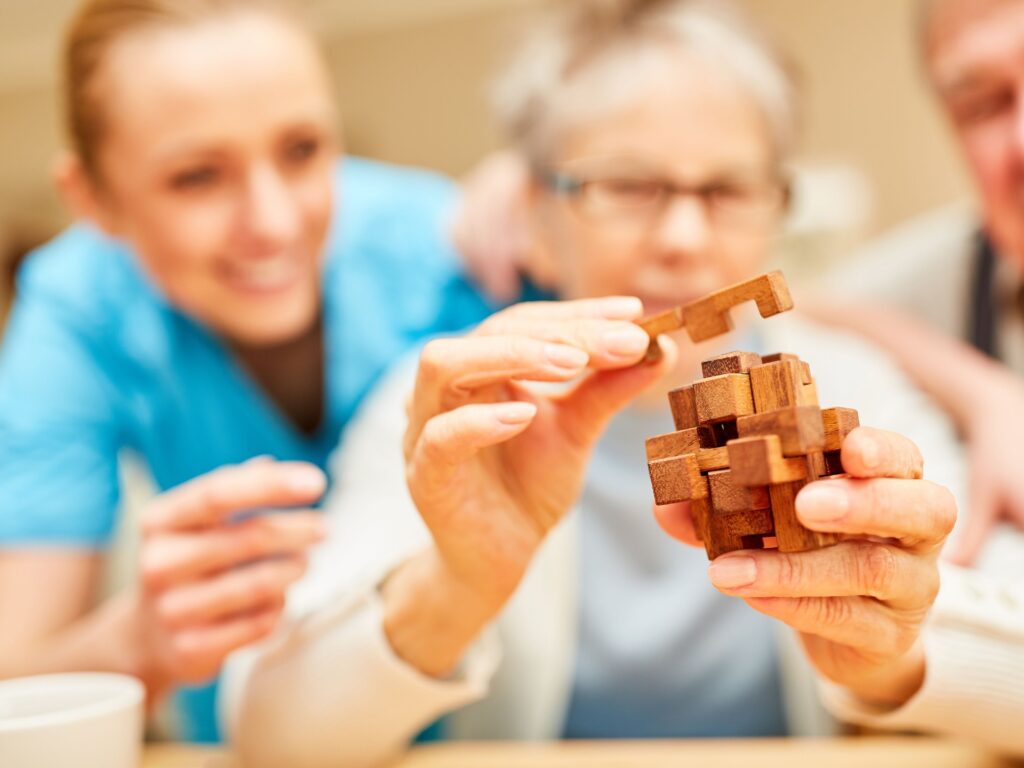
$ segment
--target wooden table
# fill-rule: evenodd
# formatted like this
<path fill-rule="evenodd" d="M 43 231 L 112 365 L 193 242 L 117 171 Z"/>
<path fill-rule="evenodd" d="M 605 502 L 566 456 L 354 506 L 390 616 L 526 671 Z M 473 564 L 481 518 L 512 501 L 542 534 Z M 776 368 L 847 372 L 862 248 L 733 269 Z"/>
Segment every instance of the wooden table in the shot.
<path fill-rule="evenodd" d="M 800 768 L 804 766 L 826 766 L 830 768 L 1005 768 L 1023 765 L 998 757 L 971 745 L 942 739 L 899 737 L 853 737 L 823 740 L 795 739 L 661 742 L 571 742 L 547 744 L 461 743 L 427 745 L 415 749 L 392 768 Z M 142 768 L 241 768 L 219 751 L 168 745 L 147 748 Z"/>

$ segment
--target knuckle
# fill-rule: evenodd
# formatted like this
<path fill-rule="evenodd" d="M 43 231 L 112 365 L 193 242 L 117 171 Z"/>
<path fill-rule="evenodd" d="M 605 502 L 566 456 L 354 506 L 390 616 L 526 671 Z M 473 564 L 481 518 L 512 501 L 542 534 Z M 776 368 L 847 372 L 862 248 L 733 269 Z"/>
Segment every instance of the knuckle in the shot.
<path fill-rule="evenodd" d="M 785 555 L 777 558 L 777 571 L 776 576 L 780 585 L 791 586 L 801 583 L 802 574 L 804 569 L 799 559 L 789 555 Z"/>
<path fill-rule="evenodd" d="M 850 608 L 845 598 L 836 597 L 826 597 L 820 599 L 816 604 L 816 621 L 823 626 L 830 627 L 836 627 L 841 626 L 849 621 L 850 615 Z"/>
<path fill-rule="evenodd" d="M 894 585 L 896 581 L 899 568 L 899 561 L 895 552 L 890 548 L 884 545 L 867 545 L 862 547 L 855 557 L 855 566 L 859 571 L 857 582 L 867 594 L 877 597 L 883 597 L 891 594 Z"/>
<path fill-rule="evenodd" d="M 432 340 L 425 345 L 420 356 L 420 377 L 427 382 L 435 382 L 441 377 L 447 357 L 446 349 L 448 345 L 445 340 Z"/>

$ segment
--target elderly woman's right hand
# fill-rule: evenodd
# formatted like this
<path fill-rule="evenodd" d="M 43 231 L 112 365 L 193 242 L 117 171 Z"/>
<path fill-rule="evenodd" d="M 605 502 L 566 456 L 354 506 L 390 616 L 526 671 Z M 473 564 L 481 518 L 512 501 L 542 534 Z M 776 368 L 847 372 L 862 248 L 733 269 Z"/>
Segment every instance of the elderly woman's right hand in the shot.
<path fill-rule="evenodd" d="M 319 512 L 287 510 L 258 514 L 236 522 L 237 513 L 268 508 L 281 508 L 312 504 L 323 494 L 326 483 L 323 473 L 313 465 L 259 458 L 240 465 L 221 468 L 157 496 L 143 513 L 140 559 L 140 586 L 134 598 L 132 653 L 137 654 L 133 666 L 146 685 L 152 701 L 173 684 L 204 682 L 217 674 L 229 652 L 269 635 L 283 613 L 286 589 L 305 573 L 307 549 L 325 536 Z"/>
<path fill-rule="evenodd" d="M 674 355 L 668 353 L 658 364 L 638 366 L 648 346 L 647 334 L 632 322 L 643 312 L 639 300 L 621 297 L 558 303 L 522 304 L 495 315 L 467 337 L 434 341 L 424 349 L 410 411 L 405 446 L 410 493 L 434 540 L 433 548 L 398 571 L 385 586 L 385 630 L 396 652 L 422 670 L 438 676 L 448 671 L 471 639 L 513 593 L 539 544 L 577 499 L 591 449 L 611 417 L 670 368 Z M 572 386 L 537 387 L 522 382 L 573 382 Z M 671 353 L 671 341 L 661 343 Z"/>

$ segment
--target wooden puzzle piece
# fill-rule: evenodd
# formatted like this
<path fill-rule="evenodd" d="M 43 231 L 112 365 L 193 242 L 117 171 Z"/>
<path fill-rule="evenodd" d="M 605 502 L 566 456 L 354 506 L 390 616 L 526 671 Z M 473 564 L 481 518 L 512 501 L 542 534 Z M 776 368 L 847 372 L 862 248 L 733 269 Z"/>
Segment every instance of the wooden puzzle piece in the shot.
<path fill-rule="evenodd" d="M 750 383 L 756 412 L 761 413 L 799 405 L 817 405 L 816 391 L 812 394 L 803 382 L 801 366 L 799 361 L 784 359 L 749 368 Z"/>
<path fill-rule="evenodd" d="M 765 547 L 765 537 L 775 536 L 773 515 L 769 509 L 750 510 L 742 513 L 720 513 L 712 504 L 708 534 L 708 538 L 704 540 L 705 546 L 709 559 L 713 560 L 722 554 L 743 549 L 760 549 Z"/>
<path fill-rule="evenodd" d="M 700 472 L 695 454 L 693 453 L 650 461 L 648 465 L 656 504 L 660 505 L 688 501 L 698 498 L 706 498 L 709 494 L 707 479 Z"/>
<path fill-rule="evenodd" d="M 762 317 L 768 317 L 793 308 L 793 302 L 784 278 L 781 272 L 777 271 L 724 288 L 696 301 L 641 320 L 637 323 L 650 335 L 651 341 L 645 360 L 652 360 L 660 357 L 660 348 L 656 343 L 657 336 L 685 328 L 691 340 L 696 343 L 733 330 L 733 325 L 729 310 L 747 301 L 754 301 Z"/>
<path fill-rule="evenodd" d="M 762 317 L 768 317 L 793 308 L 793 302 L 782 274 L 776 271 L 717 291 L 706 297 L 685 305 L 682 309 L 682 319 L 691 340 L 695 343 L 709 339 L 732 330 L 734 326 L 729 311 L 733 308 L 747 301 L 754 301 Z"/>
<path fill-rule="evenodd" d="M 754 403 L 752 395 L 750 377 L 746 374 L 728 373 L 694 382 L 695 405 L 699 424 L 711 424 L 726 421 L 733 421 L 741 416 L 754 413 Z"/>
<path fill-rule="evenodd" d="M 731 470 L 712 471 L 708 474 L 709 488 L 713 507 L 716 513 L 727 514 L 745 512 L 751 510 L 757 510 L 770 509 L 770 498 L 766 486 L 744 486 L 733 481 Z"/>
<path fill-rule="evenodd" d="M 710 431 L 707 427 L 695 427 L 649 438 L 646 442 L 647 458 L 649 462 L 656 460 L 674 457 L 687 453 L 694 453 L 701 449 L 703 445 L 709 445 L 711 440 Z M 704 433 L 703 440 L 701 434 Z"/>
<path fill-rule="evenodd" d="M 686 386 L 670 391 L 668 397 L 671 411 L 676 430 L 682 430 L 699 426 L 696 409 L 694 392 L 692 386 Z"/>
<path fill-rule="evenodd" d="M 780 409 L 741 417 L 737 420 L 738 437 L 777 435 L 781 441 L 782 454 L 787 457 L 807 454 L 814 451 L 822 451 L 825 447 L 825 432 L 822 421 L 822 413 L 817 406 L 792 406 Z"/>
<path fill-rule="evenodd" d="M 749 352 L 731 352 L 701 362 L 703 378 L 709 378 L 725 374 L 746 374 L 751 367 L 762 364 L 762 359 L 758 354 Z"/>
<path fill-rule="evenodd" d="M 783 552 L 795 552 L 811 550 L 835 544 L 840 540 L 839 535 L 812 531 L 806 528 L 800 523 L 795 510 L 795 499 L 798 492 L 808 483 L 819 479 L 814 454 L 804 458 L 806 477 L 802 480 L 770 486 L 769 491 L 778 549 Z"/>
<path fill-rule="evenodd" d="M 855 409 L 845 408 L 831 408 L 822 410 L 822 419 L 825 436 L 824 455 L 825 470 L 821 474 L 830 476 L 844 473 L 841 460 L 841 445 L 846 436 L 859 426 L 859 414 Z"/>
<path fill-rule="evenodd" d="M 710 448 L 699 450 L 695 455 L 700 471 L 704 473 L 725 469 L 729 467 L 729 453 L 726 447 Z"/>
<path fill-rule="evenodd" d="M 804 479 L 807 474 L 806 462 L 803 457 L 785 458 L 782 453 L 781 442 L 777 434 L 742 438 L 730 441 L 727 447 L 728 457 L 728 465 L 732 472 L 732 481 L 743 486 L 760 486 L 786 483 Z"/>

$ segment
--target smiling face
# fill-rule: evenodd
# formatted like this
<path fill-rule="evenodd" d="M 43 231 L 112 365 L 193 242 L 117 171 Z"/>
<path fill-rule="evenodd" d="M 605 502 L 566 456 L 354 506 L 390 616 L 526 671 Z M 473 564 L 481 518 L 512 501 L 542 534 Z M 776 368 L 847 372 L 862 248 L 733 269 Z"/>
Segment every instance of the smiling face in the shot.
<path fill-rule="evenodd" d="M 269 345 L 288 341 L 313 327 L 319 314 L 320 261 L 332 213 L 332 172 L 337 152 L 335 115 L 327 76 L 310 40 L 286 20 L 265 12 L 241 11 L 192 25 L 156 27 L 132 33 L 112 44 L 96 80 L 103 108 L 104 135 L 98 150 L 93 195 L 97 218 L 110 233 L 128 242 L 153 280 L 174 305 L 232 342 L 248 345 Z"/>
<path fill-rule="evenodd" d="M 630 102 L 565 133 L 550 168 L 577 186 L 571 195 L 540 188 L 536 196 L 536 224 L 561 294 L 568 298 L 620 294 L 640 296 L 648 313 L 661 311 L 751 276 L 768 253 L 784 206 L 769 127 L 750 95 L 719 67 L 691 55 L 673 52 L 634 86 Z M 678 194 L 679 190 L 697 190 L 701 194 Z"/>
<path fill-rule="evenodd" d="M 1024 269 L 1024 5 L 1014 0 L 949 0 L 938 3 L 932 15 L 928 38 L 928 65 L 934 84 L 951 120 L 981 195 L 987 227 L 1003 256 L 1012 259 Z"/>

